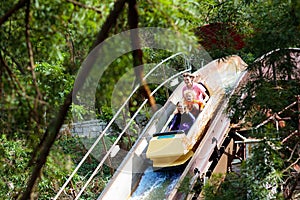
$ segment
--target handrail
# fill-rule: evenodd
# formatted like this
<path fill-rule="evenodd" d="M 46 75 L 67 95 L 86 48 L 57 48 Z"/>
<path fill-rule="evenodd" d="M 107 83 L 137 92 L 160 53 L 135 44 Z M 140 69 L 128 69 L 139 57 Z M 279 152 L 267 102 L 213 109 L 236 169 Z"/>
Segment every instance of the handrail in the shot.
<path fill-rule="evenodd" d="M 99 142 L 110 127 L 119 115 L 123 109 L 130 99 L 138 89 L 140 85 L 141 84 L 137 84 L 137 85 L 113 117 L 107 125 L 106 127 L 98 137 L 74 170 L 68 178 L 64 184 L 54 198 L 54 200 L 57 200 L 60 195 L 65 188 L 69 183 L 86 159 L 91 153 L 95 147 Z M 77 199 L 79 198 L 89 183 L 97 173 L 100 168 L 111 152 L 113 148 L 117 143 L 125 132 L 133 120 L 140 111 L 145 104 L 147 103 L 148 99 L 146 99 L 143 103 L 138 109 L 134 115 L 126 126 L 123 131 L 116 140 L 101 161 L 88 180 L 84 186 L 77 195 L 76 198 Z M 158 64 L 153 68 L 144 76 L 143 80 L 144 80 L 156 69 L 165 62 L 172 58 L 173 58 L 179 55 L 186 55 L 181 52 L 179 52 L 165 59 Z M 157 92 L 157 90 L 169 81 L 178 76 L 186 72 L 191 70 L 191 67 L 189 66 L 190 67 L 172 76 L 166 80 L 155 89 L 150 95 L 151 96 Z"/>
<path fill-rule="evenodd" d="M 119 141 L 131 124 L 131 122 L 132 122 L 143 107 L 148 101 L 148 99 L 145 99 L 144 101 L 134 114 L 127 124 L 124 129 L 120 134 L 113 144 L 107 152 L 105 156 L 103 157 L 101 161 L 96 168 L 93 173 L 89 178 L 83 187 L 77 195 L 75 199 L 76 200 L 79 198 L 86 188 L 90 182 L 98 172 L 99 168 L 100 169 L 110 153 L 111 153 L 114 148 L 114 147 Z M 159 85 L 153 92 L 151 92 L 150 96 L 153 96 L 157 91 L 159 89 L 169 81 L 173 79 L 174 77 L 178 76 L 187 71 L 188 70 L 184 70 L 184 71 L 178 73 L 172 76 Z"/>
<path fill-rule="evenodd" d="M 144 78 L 145 79 L 156 69 L 165 62 L 171 59 L 172 58 L 173 58 L 179 55 L 184 55 L 184 56 L 186 55 L 181 52 L 177 52 L 179 53 L 174 54 L 171 56 L 163 60 L 159 63 L 146 74 Z"/>

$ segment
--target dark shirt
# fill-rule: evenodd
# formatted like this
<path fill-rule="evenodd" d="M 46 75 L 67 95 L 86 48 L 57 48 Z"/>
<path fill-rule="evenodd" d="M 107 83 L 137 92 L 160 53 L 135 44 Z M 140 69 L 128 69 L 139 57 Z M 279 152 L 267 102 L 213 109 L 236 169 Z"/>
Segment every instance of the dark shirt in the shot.
<path fill-rule="evenodd" d="M 168 126 L 169 126 L 169 129 L 173 131 L 174 130 L 179 130 L 181 118 L 181 113 L 176 113 L 171 121 Z"/>
<path fill-rule="evenodd" d="M 190 113 L 186 113 L 180 114 L 182 113 L 176 113 L 171 121 L 169 125 L 170 130 L 183 130 L 187 134 L 190 128 L 193 124 L 195 120 L 195 117 Z"/>

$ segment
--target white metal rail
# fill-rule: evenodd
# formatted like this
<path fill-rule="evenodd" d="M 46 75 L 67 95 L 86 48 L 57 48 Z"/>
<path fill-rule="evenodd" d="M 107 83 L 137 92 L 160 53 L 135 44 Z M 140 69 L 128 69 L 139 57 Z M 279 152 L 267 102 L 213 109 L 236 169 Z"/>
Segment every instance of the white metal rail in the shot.
<path fill-rule="evenodd" d="M 130 99 L 138 89 L 140 86 L 140 84 L 138 84 L 131 93 L 107 125 L 106 127 L 98 137 L 79 163 L 66 181 L 60 189 L 59 191 L 54 198 L 54 200 L 57 200 L 66 187 L 80 168 L 90 154 L 109 129 L 121 112 L 122 110 L 129 101 Z M 77 195 L 75 200 L 79 199 L 79 198 L 82 194 L 86 188 L 98 172 L 113 149 L 117 144 L 121 138 L 135 118 L 145 104 L 147 103 L 148 99 L 146 99 L 134 114 L 132 118 L 131 118 L 126 126 L 119 136 L 110 148 L 106 153 L 106 154 L 102 159 L 94 171 L 85 184 Z M 176 77 L 181 75 L 182 74 L 191 70 L 191 66 L 186 57 L 186 55 L 181 52 L 179 52 L 165 59 L 158 64 L 147 73 L 143 79 L 144 80 L 154 72 L 161 65 L 174 57 L 182 55 L 185 59 L 187 67 L 186 69 L 174 75 L 167 79 L 156 88 L 150 95 L 152 96 L 164 85 Z"/>

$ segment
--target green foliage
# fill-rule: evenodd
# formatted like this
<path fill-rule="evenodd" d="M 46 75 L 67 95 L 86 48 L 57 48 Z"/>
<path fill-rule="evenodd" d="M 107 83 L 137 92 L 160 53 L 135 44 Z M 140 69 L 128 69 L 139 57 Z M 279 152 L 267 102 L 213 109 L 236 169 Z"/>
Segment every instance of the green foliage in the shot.
<path fill-rule="evenodd" d="M 295 95 L 300 94 L 299 83 L 296 81 L 282 81 L 278 82 L 278 87 L 274 87 L 274 84 L 271 82 L 263 80 L 255 80 L 257 81 L 248 82 L 246 86 L 242 89 L 241 94 L 233 97 L 230 101 L 229 109 L 231 109 L 235 111 L 232 117 L 234 121 L 238 121 L 245 117 L 245 122 L 250 123 L 254 126 L 262 122 L 262 120 L 266 119 L 266 110 L 270 109 L 274 112 L 278 112 L 296 100 Z M 290 122 L 294 124 L 294 127 L 297 127 L 297 121 L 294 117 Z M 290 113 L 286 112 L 281 116 L 284 117 L 292 114 Z M 244 99 L 240 99 L 240 95 L 244 95 Z"/>
<path fill-rule="evenodd" d="M 190 191 L 190 182 L 192 177 L 189 175 L 188 175 L 185 177 L 184 178 L 181 184 L 180 185 L 179 189 L 178 190 L 183 193 L 186 194 L 188 194 Z"/>
<path fill-rule="evenodd" d="M 248 69 L 251 73 L 250 80 L 230 101 L 229 108 L 233 123 L 240 123 L 247 128 L 252 128 L 266 120 L 267 118 L 266 114 L 268 110 L 272 110 L 272 114 L 277 113 L 296 100 L 295 95 L 299 95 L 299 77 L 295 68 L 295 64 L 291 64 L 290 54 L 294 51 L 288 47 L 299 46 L 299 21 L 297 17 L 295 19 L 295 9 L 299 9 L 297 1 L 248 1 L 245 8 L 240 7 L 235 9 L 247 11 L 241 15 L 247 25 L 243 27 L 237 26 L 244 33 L 246 45 L 242 53 L 244 59 L 249 65 Z M 289 180 L 290 175 L 284 170 L 289 166 L 292 161 L 287 160 L 290 156 L 291 152 L 286 149 L 291 149 L 295 148 L 295 140 L 292 138 L 289 144 L 283 144 L 280 142 L 292 132 L 297 129 L 298 123 L 296 113 L 288 109 L 279 116 L 282 117 L 289 117 L 292 119 L 287 122 L 287 126 L 277 131 L 272 120 L 262 128 L 258 130 L 249 132 L 249 136 L 263 139 L 263 141 L 252 148 L 252 156 L 244 165 L 238 178 L 229 176 L 225 180 L 217 190 L 215 185 L 210 185 L 206 186 L 206 198 L 211 199 L 229 199 L 230 196 L 234 199 L 283 199 L 283 194 L 280 190 L 285 187 L 284 183 Z M 260 61 L 254 60 L 265 54 L 276 49 L 278 49 Z M 242 191 L 242 194 L 235 196 L 238 191 Z M 292 156 L 293 160 L 297 159 L 297 156 Z M 291 78 L 293 75 L 296 81 Z M 236 186 L 242 186 L 238 189 Z"/>
<path fill-rule="evenodd" d="M 49 199 L 55 196 L 58 191 L 79 162 L 84 152 L 84 147 L 81 143 L 79 138 L 76 138 L 65 135 L 64 134 L 53 148 L 54 149 L 49 156 L 38 185 L 38 192 L 33 192 L 33 197 L 40 199 Z M 15 139 L 15 141 L 11 140 L 8 140 L 6 136 L 2 134 L 0 141 L 1 162 L 0 169 L 0 174 L 2 178 L 0 182 L 0 199 L 16 198 L 26 185 L 27 178 L 30 172 L 30 167 L 28 167 L 28 161 L 30 160 L 31 152 L 31 148 L 26 145 L 26 140 Z M 89 158 L 72 180 L 73 184 L 66 189 L 69 194 L 70 190 L 78 189 L 86 182 L 86 177 L 98 164 L 98 162 L 92 158 Z M 105 185 L 105 181 L 110 175 L 106 168 L 101 178 L 97 177 L 93 185 L 87 192 L 90 196 L 94 192 L 99 192 L 92 195 L 95 199 L 97 195 L 102 190 Z"/>
<path fill-rule="evenodd" d="M 217 199 L 224 200 L 231 200 L 229 199 L 242 200 L 247 199 L 247 183 L 246 181 L 242 179 L 242 177 L 237 174 L 233 173 L 227 173 L 224 181 L 224 175 L 222 174 L 213 174 L 212 176 L 204 186 L 203 189 L 204 195 L 206 200 L 213 200 Z"/>
<path fill-rule="evenodd" d="M 1 134 L 0 143 L 1 160 L 0 171 L 0 176 L 2 177 L 0 183 L 0 198 L 5 200 L 9 196 L 13 198 L 17 196 L 20 191 L 22 191 L 23 187 L 26 183 L 26 179 L 28 175 L 28 169 L 27 165 L 30 158 L 30 149 L 26 145 L 26 141 L 17 139 L 14 141 L 6 139 L 8 138 L 3 134 Z"/>
<path fill-rule="evenodd" d="M 247 182 L 247 195 L 249 199 L 283 199 L 282 193 L 277 193 L 280 191 L 283 184 L 283 175 L 281 171 L 284 166 L 284 162 L 280 154 L 281 150 L 281 144 L 277 141 L 263 140 L 263 141 L 254 146 L 252 154 L 245 164 L 242 175 L 242 179 Z"/>
<path fill-rule="evenodd" d="M 170 28 L 174 30 L 178 30 L 178 31 L 191 34 L 191 37 L 193 37 L 192 32 L 191 32 L 201 19 L 198 17 L 203 9 L 200 4 L 196 1 L 186 1 L 188 0 L 181 1 L 177 1 L 179 0 L 173 1 L 164 0 L 156 1 L 152 0 L 147 2 L 140 1 L 139 9 L 140 19 L 140 24 L 149 27 L 159 27 Z"/>
<path fill-rule="evenodd" d="M 29 37 L 26 39 L 25 6 L 18 10 L 3 23 L 0 30 L 1 57 L 0 78 L 0 103 L 1 153 L 3 154 L 0 172 L 2 176 L 0 198 L 6 198 L 7 193 L 13 197 L 23 189 L 30 170 L 27 166 L 31 153 L 66 96 L 71 91 L 75 76 L 81 64 L 88 54 L 96 36 L 113 6 L 115 1 L 111 0 L 98 1 L 94 0 L 83 0 L 79 2 L 91 8 L 85 8 L 67 1 L 54 0 L 30 1 Z M 264 110 L 269 109 L 276 113 L 295 100 L 294 96 L 300 93 L 299 81 L 292 81 L 292 77 L 295 73 L 295 67 L 288 58 L 290 52 L 287 47 L 299 47 L 300 2 L 296 0 L 271 1 L 257 0 L 202 1 L 180 0 L 151 0 L 149 1 L 138 1 L 139 27 L 164 27 L 183 33 L 202 42 L 203 38 L 194 31 L 200 26 L 213 23 L 226 24 L 244 37 L 245 47 L 239 51 L 226 44 L 234 42 L 228 39 L 228 32 L 222 32 L 220 36 L 226 45 L 213 47 L 209 52 L 213 58 L 217 58 L 233 54 L 241 55 L 253 72 L 252 81 L 233 98 L 229 109 L 235 122 L 244 119 L 247 125 L 256 125 L 266 118 Z M 292 163 L 280 161 L 281 156 L 288 159 L 291 153 L 285 149 L 294 149 L 296 141 L 292 140 L 281 146 L 273 141 L 271 146 L 266 139 L 263 146 L 258 146 L 254 154 L 252 162 L 248 164 L 241 185 L 247 184 L 251 198 L 263 198 L 270 193 L 265 188 L 266 184 L 281 185 L 281 179 L 288 177 L 288 172 L 281 174 L 280 170 Z M 64 147 L 52 150 L 42 174 L 37 196 L 41 199 L 49 199 L 64 181 L 80 156 L 76 152 L 82 153 L 84 148 L 73 138 L 60 138 L 57 145 Z M 99 118 L 109 122 L 115 112 L 111 108 L 112 96 L 115 84 L 132 68 L 132 54 L 128 53 L 115 60 L 104 73 L 98 85 L 95 104 Z M 255 133 L 257 137 L 275 138 L 279 135 L 281 139 L 289 135 L 297 126 L 298 113 L 289 111 L 282 114 L 291 117 L 287 127 L 278 133 L 270 124 L 268 128 Z M 144 49 L 144 63 L 157 63 L 175 52 Z M 126 6 L 109 35 L 115 34 L 128 29 Z M 1 2 L 0 17 L 4 16 L 17 2 L 10 0 Z M 95 161 L 91 157 L 89 162 L 75 179 L 80 184 L 85 180 L 81 176 L 95 166 Z M 157 103 L 163 105 L 171 88 L 162 88 L 155 97 Z M 262 68 L 262 63 L 253 62 L 270 51 L 281 48 L 265 61 L 270 68 Z M 98 193 L 104 185 L 102 177 L 96 177 L 95 188 L 89 189 L 88 194 Z M 236 179 L 233 175 L 233 182 L 227 186 L 223 185 L 218 194 L 229 195 L 231 191 L 227 188 L 237 188 Z M 73 107 L 73 114 L 80 119 L 89 111 L 83 107 Z M 132 104 L 128 111 L 134 112 L 143 98 L 138 95 L 131 100 Z M 182 61 L 179 57 L 168 64 L 178 71 L 182 70 Z M 151 110 L 146 106 L 141 112 L 148 120 L 151 116 Z M 259 70 L 270 70 L 271 76 L 263 77 Z M 30 50 L 33 54 L 34 70 L 30 70 Z M 288 56 L 284 63 L 279 62 L 284 56 Z M 273 147 L 280 149 L 280 156 Z M 253 172 L 253 167 L 257 167 L 258 173 Z M 33 48 L 28 48 L 28 40 Z M 293 154 L 291 162 L 297 158 Z M 240 98 L 243 93 L 247 98 Z M 125 143 L 129 143 L 128 139 L 124 138 Z M 156 84 L 150 85 L 152 90 Z M 104 172 L 104 179 L 108 178 Z M 226 187 L 227 194 L 222 187 Z M 160 77 L 160 72 L 155 76 Z M 131 126 L 131 131 L 136 130 Z"/>
<path fill-rule="evenodd" d="M 249 7 L 257 12 L 253 13 L 249 13 L 249 17 L 248 19 L 252 26 L 253 30 L 252 37 L 249 37 L 248 40 L 249 47 L 251 51 L 256 56 L 254 57 L 259 57 L 271 51 L 276 49 L 281 48 L 293 47 L 299 45 L 299 21 L 296 21 L 293 11 L 295 2 L 287 1 L 257 1 L 260 3 L 254 3 Z"/>
<path fill-rule="evenodd" d="M 48 199 L 56 195 L 57 192 L 67 179 L 67 178 L 75 168 L 81 160 L 85 153 L 85 146 L 80 142 L 83 141 L 79 138 L 66 135 L 62 135 L 54 147 L 56 150 L 51 152 L 51 154 L 47 161 L 47 164 L 43 172 L 41 181 L 39 184 L 39 197 L 42 199 Z M 97 160 L 91 157 L 87 157 L 89 158 L 83 163 L 83 165 L 72 179 L 71 182 L 72 182 L 66 189 L 66 194 L 72 195 L 72 190 L 79 191 L 91 173 L 96 167 L 98 164 Z M 87 189 L 87 194 L 88 192 L 90 198 L 96 198 L 98 193 L 101 192 L 106 183 L 104 178 L 109 176 L 109 172 L 105 172 L 105 174 L 100 177 L 98 177 L 93 181 L 93 185 Z"/>
<path fill-rule="evenodd" d="M 205 199 L 229 199 L 247 199 L 251 200 L 258 199 L 283 199 L 283 195 L 279 192 L 283 185 L 283 175 L 281 171 L 285 165 L 280 155 L 280 144 L 277 142 L 265 140 L 253 146 L 253 150 L 250 158 L 245 162 L 242 165 L 240 173 L 227 173 L 225 180 L 221 174 L 213 175 L 203 189 L 205 197 Z"/>
<path fill-rule="evenodd" d="M 37 64 L 35 70 L 38 79 L 38 83 L 40 91 L 43 93 L 43 99 L 52 106 L 48 108 L 56 111 L 58 108 L 63 102 L 67 94 L 71 92 L 74 81 L 74 77 L 72 75 L 65 73 L 65 68 L 61 63 L 53 64 L 43 62 Z"/>

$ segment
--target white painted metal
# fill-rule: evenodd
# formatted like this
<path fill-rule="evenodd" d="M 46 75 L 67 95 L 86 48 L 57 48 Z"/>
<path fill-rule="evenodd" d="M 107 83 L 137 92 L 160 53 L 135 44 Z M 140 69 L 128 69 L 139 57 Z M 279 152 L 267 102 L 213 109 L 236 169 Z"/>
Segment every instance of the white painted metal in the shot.
<path fill-rule="evenodd" d="M 231 86 L 233 89 L 237 87 L 245 73 L 244 70 L 246 65 L 239 56 L 234 56 L 224 61 L 215 61 L 195 72 L 201 76 L 201 80 L 208 87 L 211 97 L 203 112 L 200 115 L 188 135 L 188 136 L 192 141 L 196 134 L 203 132 L 204 126 L 208 123 L 210 123 L 210 127 L 204 137 L 191 161 L 186 168 L 181 177 L 179 182 L 173 191 L 171 192 L 170 199 L 177 199 L 179 194 L 178 189 L 180 183 L 187 174 L 192 172 L 195 167 L 200 168 L 201 173 L 206 171 L 210 165 L 208 159 L 216 145 L 220 146 L 229 130 L 229 124 L 230 122 L 224 111 L 227 104 L 228 98 L 225 96 L 227 87 Z M 181 83 L 172 94 L 166 104 L 156 114 L 148 124 L 146 128 L 143 132 L 140 138 L 123 161 L 121 165 L 105 189 L 101 194 L 98 199 L 105 199 L 109 200 L 114 199 L 127 199 L 134 190 L 138 183 L 140 178 L 148 165 L 149 167 L 149 161 L 144 156 L 147 146 L 149 138 L 152 134 L 161 131 L 174 109 L 177 102 L 182 99 L 182 93 L 181 91 L 184 83 Z"/>
<path fill-rule="evenodd" d="M 138 84 L 116 113 L 106 127 L 101 133 L 96 140 L 82 159 L 68 178 L 64 184 L 54 198 L 54 200 L 57 200 L 66 187 L 80 168 L 87 158 L 92 152 L 95 148 L 99 142 L 104 136 L 114 122 L 120 114 L 122 110 L 128 103 L 128 102 L 140 86 Z M 94 171 L 78 194 L 77 193 L 76 199 L 78 199 L 84 191 L 90 182 L 98 172 L 99 169 L 101 168 L 105 161 L 109 156 L 117 144 L 117 143 L 130 125 L 130 123 L 128 123 L 121 134 L 119 136 L 115 142 L 107 152 L 107 153 L 100 162 L 99 164 Z M 145 75 L 144 80 L 156 69 L 165 62 L 166 62 L 172 58 L 173 58 L 180 55 L 185 55 L 183 53 L 179 52 L 165 59 L 156 66 L 149 72 Z M 169 81 L 185 72 L 189 71 L 191 70 L 190 66 L 183 71 L 169 78 L 161 84 L 158 86 L 160 87 L 167 83 Z M 147 101 L 144 101 L 140 108 L 138 110 L 130 120 L 130 122 L 132 122 L 141 109 L 142 107 Z M 156 88 L 155 93 L 158 89 L 160 88 Z M 151 95 L 155 94 L 154 93 L 153 91 Z"/>

